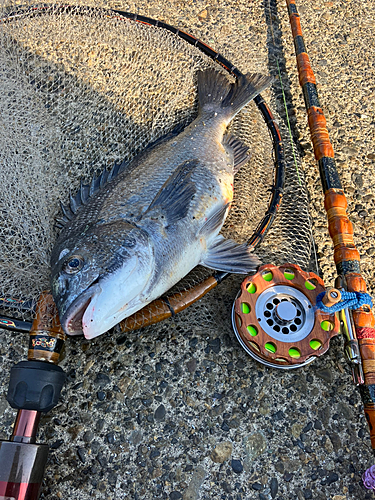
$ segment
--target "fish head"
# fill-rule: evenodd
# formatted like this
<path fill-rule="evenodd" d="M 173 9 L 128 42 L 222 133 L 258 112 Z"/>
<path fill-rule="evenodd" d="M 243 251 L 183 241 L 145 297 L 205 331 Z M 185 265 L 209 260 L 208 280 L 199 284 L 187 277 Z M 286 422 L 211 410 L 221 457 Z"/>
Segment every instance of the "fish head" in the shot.
<path fill-rule="evenodd" d="M 142 293 L 149 282 L 154 268 L 154 255 L 152 241 L 145 231 L 125 221 L 115 222 L 97 225 L 75 239 L 70 235 L 66 238 L 60 237 L 52 253 L 51 264 L 52 268 L 51 279 L 52 294 L 59 312 L 60 321 L 64 331 L 70 335 L 84 334 L 86 338 L 91 339 L 106 332 L 120 321 L 145 305 L 142 301 Z"/>

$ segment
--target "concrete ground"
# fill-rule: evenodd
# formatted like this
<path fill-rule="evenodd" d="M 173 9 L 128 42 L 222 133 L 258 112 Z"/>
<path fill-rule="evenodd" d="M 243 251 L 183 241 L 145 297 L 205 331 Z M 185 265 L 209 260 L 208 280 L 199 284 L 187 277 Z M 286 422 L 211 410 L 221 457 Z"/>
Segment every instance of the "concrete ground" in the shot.
<path fill-rule="evenodd" d="M 207 499 L 360 500 L 374 497 L 362 486 L 361 475 L 374 461 L 361 401 L 343 356 L 342 338 L 333 339 L 328 353 L 300 370 L 282 371 L 265 367 L 248 356 L 236 340 L 231 326 L 231 305 L 239 289 L 240 279 L 232 278 L 189 310 L 157 326 L 126 334 L 107 334 L 91 342 L 78 338 L 69 339 L 62 366 L 69 376 L 59 405 L 43 418 L 38 440 L 50 444 L 51 450 L 42 493 L 42 499 L 135 499 Z M 375 293 L 374 255 L 375 251 L 375 149 L 374 118 L 375 86 L 375 3 L 371 0 L 356 2 L 348 0 L 299 0 L 297 4 L 308 51 L 317 80 L 320 100 L 325 112 L 339 171 L 348 200 L 348 211 L 354 226 L 354 239 L 361 255 L 362 268 L 370 293 Z M 267 67 L 269 47 L 272 43 L 271 23 L 275 34 L 282 42 L 282 67 L 294 129 L 304 154 L 302 162 L 310 197 L 310 210 L 319 264 L 325 284 L 332 285 L 335 274 L 331 241 L 328 234 L 318 171 L 310 145 L 302 95 L 298 84 L 293 45 L 285 2 L 271 0 L 271 13 L 267 2 L 182 0 L 142 2 L 112 2 L 110 6 L 156 18 L 185 30 L 211 45 L 245 72 L 252 61 L 247 61 L 246 46 L 256 47 L 259 58 Z M 27 340 L 21 334 L 3 333 L 0 337 L 2 376 L 0 407 L 1 437 L 9 436 L 15 413 L 8 407 L 5 397 L 10 366 L 26 357 Z"/>

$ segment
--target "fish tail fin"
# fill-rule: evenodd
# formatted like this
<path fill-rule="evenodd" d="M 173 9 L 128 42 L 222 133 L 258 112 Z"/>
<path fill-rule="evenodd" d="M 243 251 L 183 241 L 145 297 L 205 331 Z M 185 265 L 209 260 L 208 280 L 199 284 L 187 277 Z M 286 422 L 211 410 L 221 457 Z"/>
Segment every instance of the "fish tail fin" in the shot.
<path fill-rule="evenodd" d="M 224 75 L 211 68 L 198 72 L 198 91 L 200 108 L 199 109 L 201 114 L 209 113 L 210 115 L 214 111 L 221 115 L 228 124 L 240 110 L 250 101 L 270 85 L 272 81 L 272 77 L 267 76 L 255 73 L 243 75 L 236 79 L 235 83 L 230 83 Z"/>

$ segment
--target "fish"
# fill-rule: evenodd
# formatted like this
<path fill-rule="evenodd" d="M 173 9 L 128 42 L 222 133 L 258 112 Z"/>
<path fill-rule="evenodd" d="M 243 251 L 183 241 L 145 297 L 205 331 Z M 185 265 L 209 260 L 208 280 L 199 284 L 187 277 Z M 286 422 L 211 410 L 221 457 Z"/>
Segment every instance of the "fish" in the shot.
<path fill-rule="evenodd" d="M 249 158 L 249 148 L 239 140 L 226 132 L 227 127 L 236 114 L 250 101 L 271 84 L 271 77 L 259 74 L 242 75 L 232 84 L 227 77 L 213 68 L 197 72 L 198 116 L 181 131 L 173 131 L 158 140 L 128 163 L 115 164 L 110 171 L 105 169 L 101 175 L 93 178 L 91 184 L 82 184 L 75 196 L 70 195 L 70 203 L 62 207 L 62 216 L 58 222 L 61 229 L 51 253 L 51 291 L 58 310 L 62 329 L 69 335 L 83 335 L 89 340 L 106 332 L 121 321 L 161 296 L 199 264 L 214 270 L 247 274 L 256 270 L 260 262 L 245 244 L 239 244 L 219 234 L 232 203 L 234 175 Z"/>

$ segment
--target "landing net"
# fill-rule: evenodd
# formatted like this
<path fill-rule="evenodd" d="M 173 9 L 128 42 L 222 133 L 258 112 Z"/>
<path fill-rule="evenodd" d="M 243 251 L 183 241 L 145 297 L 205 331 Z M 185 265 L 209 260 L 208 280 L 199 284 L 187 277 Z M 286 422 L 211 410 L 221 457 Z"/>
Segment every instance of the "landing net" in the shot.
<path fill-rule="evenodd" d="M 115 161 L 130 160 L 151 142 L 167 133 L 180 123 L 188 124 L 195 118 L 197 111 L 196 73 L 210 66 L 229 74 L 197 46 L 193 46 L 167 29 L 143 23 L 109 10 L 84 6 L 25 5 L 8 4 L 0 6 L 0 187 L 2 195 L 0 205 L 0 296 L 26 302 L 30 307 L 42 291 L 49 289 L 49 256 L 57 234 L 54 222 L 60 211 L 60 203 L 67 204 L 70 192 L 75 193 L 81 181 L 87 182 L 104 168 L 110 169 Z M 236 116 L 229 131 L 250 146 L 251 158 L 235 177 L 234 202 L 222 233 L 240 242 L 247 241 L 267 212 L 275 180 L 273 144 L 267 126 L 256 105 L 252 102 Z M 286 127 L 278 113 L 280 86 L 276 83 L 262 95 L 272 109 L 280 129 L 285 149 L 286 171 L 283 201 L 273 225 L 256 251 L 263 262 L 281 263 L 290 261 L 308 269 L 311 252 L 311 235 L 306 188 L 297 150 L 294 161 Z M 243 72 L 269 73 L 267 53 L 245 39 L 237 43 L 235 65 Z M 184 290 L 199 282 L 208 272 L 197 267 L 177 288 Z M 26 308 L 18 313 L 21 319 L 30 319 L 33 313 Z"/>

